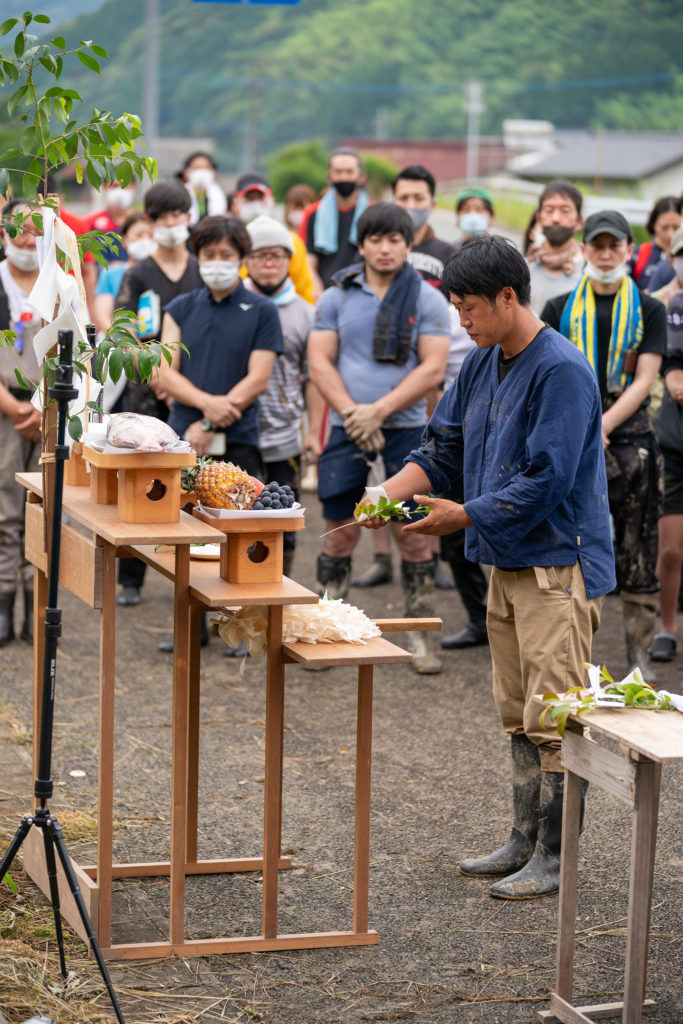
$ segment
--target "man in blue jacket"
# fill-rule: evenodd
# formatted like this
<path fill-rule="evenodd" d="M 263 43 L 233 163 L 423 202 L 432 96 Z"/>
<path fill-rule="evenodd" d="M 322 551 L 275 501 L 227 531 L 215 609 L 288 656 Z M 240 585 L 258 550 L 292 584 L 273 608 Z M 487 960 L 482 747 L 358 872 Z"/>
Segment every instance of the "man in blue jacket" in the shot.
<path fill-rule="evenodd" d="M 474 876 L 506 875 L 491 887 L 490 894 L 503 898 L 531 898 L 558 891 L 564 778 L 559 735 L 539 725 L 541 706 L 534 696 L 552 690 L 559 693 L 583 682 L 593 635 L 599 624 L 603 598 L 615 585 L 614 566 L 601 429 L 601 397 L 589 362 L 562 335 L 544 325 L 529 307 L 530 279 L 526 262 L 506 239 L 484 235 L 466 243 L 447 263 L 442 280 L 467 332 L 478 346 L 467 356 L 455 386 L 445 393 L 427 426 L 420 447 L 407 457 L 404 467 L 383 485 L 389 499 L 413 498 L 432 507 L 428 517 L 403 529 L 438 536 L 466 528 L 466 555 L 470 560 L 491 565 L 487 623 L 493 664 L 493 691 L 504 729 L 511 735 L 514 811 L 512 831 L 506 844 L 489 856 L 460 863 L 462 873 Z M 463 475 L 464 504 L 427 495 L 445 492 Z"/>

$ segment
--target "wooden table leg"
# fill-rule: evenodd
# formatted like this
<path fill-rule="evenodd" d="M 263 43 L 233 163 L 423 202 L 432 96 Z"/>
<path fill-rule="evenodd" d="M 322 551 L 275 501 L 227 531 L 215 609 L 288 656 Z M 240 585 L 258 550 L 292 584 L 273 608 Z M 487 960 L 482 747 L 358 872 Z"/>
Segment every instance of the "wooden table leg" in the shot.
<path fill-rule="evenodd" d="M 33 685 L 33 782 L 38 776 L 39 745 L 43 686 L 43 674 L 45 650 L 45 637 L 44 626 L 49 584 L 47 577 L 43 572 L 34 567 L 34 640 Z"/>
<path fill-rule="evenodd" d="M 190 563 L 189 544 L 177 544 L 175 558 L 174 599 L 174 652 L 172 714 L 171 822 L 169 935 L 171 943 L 182 943 L 184 939 L 184 913 L 187 831 L 189 679 L 189 587 Z"/>
<path fill-rule="evenodd" d="M 116 588 L 116 550 L 111 544 L 104 543 L 102 571 L 103 584 L 100 617 L 99 684 L 99 702 L 98 821 L 97 856 L 98 916 L 97 937 L 101 948 L 111 945 L 113 838 L 114 763 L 114 716 Z"/>
<path fill-rule="evenodd" d="M 265 774 L 264 800 L 263 896 L 262 921 L 262 933 L 265 938 L 274 938 L 277 934 L 278 868 L 281 840 L 282 784 L 284 711 L 284 665 L 282 653 L 282 627 L 283 611 L 282 606 L 271 606 L 268 610 L 268 653 L 266 701 Z"/>
<path fill-rule="evenodd" d="M 644 758 L 639 760 L 636 773 L 634 816 L 633 820 L 626 962 L 623 1020 L 624 1024 L 641 1024 L 645 992 L 652 892 L 661 774 L 661 764 Z"/>
<path fill-rule="evenodd" d="M 577 895 L 580 809 L 582 780 L 580 776 L 568 770 L 565 773 L 565 782 L 562 829 L 562 858 L 561 865 L 558 922 L 558 938 L 555 992 L 563 999 L 571 1003 L 573 984 Z"/>
<path fill-rule="evenodd" d="M 188 864 L 196 863 L 198 854 L 197 843 L 198 811 L 199 738 L 200 696 L 201 619 L 203 607 L 191 603 L 189 613 L 189 690 L 188 713 L 188 758 L 187 801 L 187 835 L 186 858 Z"/>
<path fill-rule="evenodd" d="M 370 819 L 371 785 L 372 719 L 373 685 L 373 665 L 360 665 L 358 671 L 357 735 L 356 746 L 356 788 L 355 811 L 354 867 L 353 932 L 368 933 L 369 872 L 370 862 Z"/>

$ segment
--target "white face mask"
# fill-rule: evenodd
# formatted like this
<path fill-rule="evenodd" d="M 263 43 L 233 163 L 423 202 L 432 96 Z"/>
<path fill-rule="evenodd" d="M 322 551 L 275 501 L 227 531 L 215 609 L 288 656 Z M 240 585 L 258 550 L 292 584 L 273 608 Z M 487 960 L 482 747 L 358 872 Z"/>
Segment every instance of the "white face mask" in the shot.
<path fill-rule="evenodd" d="M 106 199 L 106 205 L 110 208 L 121 211 L 129 209 L 135 199 L 134 194 L 132 190 L 119 188 L 110 190 L 107 194 Z"/>
<path fill-rule="evenodd" d="M 204 192 L 208 189 L 215 180 L 215 172 L 208 168 L 199 168 L 188 171 L 188 183 L 195 189 L 199 191 Z"/>
<path fill-rule="evenodd" d="M 679 255 L 673 257 L 673 266 L 677 277 L 679 281 L 683 281 L 683 256 Z"/>
<path fill-rule="evenodd" d="M 584 272 L 591 279 L 602 284 L 612 284 L 620 282 L 626 274 L 627 270 L 626 261 L 608 271 L 602 271 L 586 260 Z"/>
<path fill-rule="evenodd" d="M 546 241 L 546 237 L 542 230 L 536 228 L 533 233 L 533 244 L 538 247 L 542 246 Z"/>
<path fill-rule="evenodd" d="M 4 247 L 7 259 L 17 270 L 28 272 L 39 269 L 39 259 L 37 249 L 26 249 L 15 246 L 8 236 L 4 236 Z"/>
<path fill-rule="evenodd" d="M 287 213 L 286 220 L 290 227 L 297 231 L 303 219 L 303 209 L 292 209 Z"/>
<path fill-rule="evenodd" d="M 265 202 L 258 200 L 241 203 L 239 211 L 239 218 L 246 224 L 258 216 L 270 214 L 270 208 Z"/>
<path fill-rule="evenodd" d="M 148 238 L 144 237 L 132 241 L 126 244 L 126 249 L 129 255 L 133 260 L 140 261 L 150 256 L 156 251 L 158 244 L 153 238 Z"/>
<path fill-rule="evenodd" d="M 490 214 L 481 212 L 469 212 L 458 217 L 458 224 L 462 232 L 467 236 L 481 234 L 487 231 L 490 221 Z"/>
<path fill-rule="evenodd" d="M 184 243 L 189 238 L 189 232 L 187 224 L 181 224 L 170 227 L 159 226 L 154 228 L 153 235 L 154 240 L 161 246 L 167 248 L 174 248 Z"/>
<path fill-rule="evenodd" d="M 220 291 L 229 290 L 234 286 L 239 277 L 240 263 L 232 261 L 212 260 L 199 262 L 199 272 L 205 284 L 210 288 Z"/>

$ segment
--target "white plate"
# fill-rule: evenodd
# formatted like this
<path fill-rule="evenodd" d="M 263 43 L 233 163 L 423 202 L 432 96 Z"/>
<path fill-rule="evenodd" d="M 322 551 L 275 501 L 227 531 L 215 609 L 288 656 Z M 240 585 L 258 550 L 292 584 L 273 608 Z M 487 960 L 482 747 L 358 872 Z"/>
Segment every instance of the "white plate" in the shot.
<path fill-rule="evenodd" d="M 210 544 L 198 544 L 190 545 L 190 556 L 193 558 L 202 559 L 215 560 L 220 558 L 220 544 Z"/>
<path fill-rule="evenodd" d="M 298 518 L 304 516 L 305 510 L 299 503 L 295 503 L 292 507 L 284 509 L 254 510 L 216 509 L 204 506 L 200 502 L 198 506 L 202 511 L 215 518 L 228 519 L 246 519 L 278 517 L 283 518 Z"/>

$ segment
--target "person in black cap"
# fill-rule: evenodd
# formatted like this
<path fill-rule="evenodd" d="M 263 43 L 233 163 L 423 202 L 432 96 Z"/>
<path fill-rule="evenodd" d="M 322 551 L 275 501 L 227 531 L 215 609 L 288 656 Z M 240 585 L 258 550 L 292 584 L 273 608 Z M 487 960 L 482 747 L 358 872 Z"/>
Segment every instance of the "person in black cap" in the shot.
<path fill-rule="evenodd" d="M 540 317 L 567 337 L 586 355 L 596 375 L 602 400 L 602 430 L 608 481 L 609 504 L 613 520 L 617 584 L 621 593 L 628 666 L 639 666 L 647 682 L 657 680 L 648 655 L 654 631 L 659 586 L 655 571 L 657 555 L 657 526 L 661 503 L 661 460 L 649 419 L 650 392 L 666 350 L 666 313 L 663 305 L 639 290 L 626 271 L 633 251 L 632 231 L 628 222 L 620 212 L 608 209 L 587 218 L 583 232 L 584 274 L 572 292 L 548 301 Z"/>

